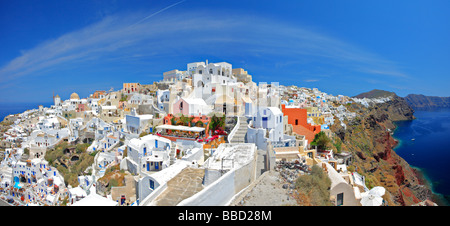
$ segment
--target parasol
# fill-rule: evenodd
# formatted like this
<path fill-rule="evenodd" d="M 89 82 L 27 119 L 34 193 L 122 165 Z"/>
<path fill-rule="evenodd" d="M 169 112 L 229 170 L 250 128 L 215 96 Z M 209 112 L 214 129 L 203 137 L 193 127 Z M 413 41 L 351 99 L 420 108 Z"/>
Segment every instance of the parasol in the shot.
<path fill-rule="evenodd" d="M 362 198 L 360 202 L 362 206 L 381 206 L 383 201 L 383 200 L 384 199 L 379 196 L 371 194 L 368 194 Z"/>
<path fill-rule="evenodd" d="M 385 193 L 385 188 L 380 186 L 377 186 L 373 188 L 369 191 L 369 195 L 370 194 L 377 196 L 381 196 L 380 197 L 384 195 Z"/>

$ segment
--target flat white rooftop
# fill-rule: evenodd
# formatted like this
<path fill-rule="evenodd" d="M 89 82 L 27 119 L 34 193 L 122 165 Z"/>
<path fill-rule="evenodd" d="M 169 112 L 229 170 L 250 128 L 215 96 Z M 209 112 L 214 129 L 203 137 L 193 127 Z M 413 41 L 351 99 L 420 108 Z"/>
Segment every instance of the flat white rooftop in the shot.
<path fill-rule="evenodd" d="M 241 144 L 234 144 L 224 143 L 219 145 L 219 146 L 211 157 L 210 157 L 205 165 L 205 168 L 221 170 L 219 169 L 227 169 L 238 168 L 248 163 L 253 160 L 257 149 L 255 144 L 251 143 Z"/>

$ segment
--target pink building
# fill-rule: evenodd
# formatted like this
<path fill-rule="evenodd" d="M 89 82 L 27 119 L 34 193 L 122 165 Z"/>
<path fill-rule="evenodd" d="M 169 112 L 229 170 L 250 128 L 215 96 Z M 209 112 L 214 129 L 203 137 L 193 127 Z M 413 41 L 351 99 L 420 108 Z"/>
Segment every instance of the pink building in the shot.
<path fill-rule="evenodd" d="M 86 104 L 78 104 L 77 108 L 77 112 L 84 112 L 86 110 L 85 105 Z"/>
<path fill-rule="evenodd" d="M 178 100 L 172 105 L 173 109 L 173 114 L 176 115 L 180 113 L 184 115 L 198 116 L 205 115 L 209 114 L 212 110 L 212 108 L 208 106 L 204 100 L 200 98 L 181 98 Z"/>
<path fill-rule="evenodd" d="M 173 104 L 173 114 L 176 115 L 180 113 L 181 114 L 185 115 L 189 115 L 189 104 L 188 102 L 183 99 L 185 98 L 181 98 Z"/>

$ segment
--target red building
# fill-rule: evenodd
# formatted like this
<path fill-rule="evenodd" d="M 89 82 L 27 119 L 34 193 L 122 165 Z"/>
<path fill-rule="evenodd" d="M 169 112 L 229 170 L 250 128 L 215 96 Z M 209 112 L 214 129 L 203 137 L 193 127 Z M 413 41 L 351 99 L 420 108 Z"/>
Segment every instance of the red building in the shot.
<path fill-rule="evenodd" d="M 319 133 L 321 130 L 321 126 L 319 125 L 312 125 L 308 123 L 307 122 L 307 111 L 306 109 L 298 108 L 286 108 L 285 105 L 282 105 L 282 109 L 283 115 L 287 115 L 288 117 L 288 124 L 291 124 L 293 127 L 293 132 L 294 132 L 300 135 L 304 135 L 308 142 L 309 143 L 313 141 L 315 134 Z"/>

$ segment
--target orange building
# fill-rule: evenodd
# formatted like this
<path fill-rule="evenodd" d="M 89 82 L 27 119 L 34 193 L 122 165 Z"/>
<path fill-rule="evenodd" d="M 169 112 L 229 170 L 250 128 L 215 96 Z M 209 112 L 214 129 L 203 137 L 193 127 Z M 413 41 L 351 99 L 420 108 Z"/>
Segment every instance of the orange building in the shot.
<path fill-rule="evenodd" d="M 225 136 L 217 136 L 217 138 L 210 138 L 213 139 L 203 145 L 203 149 L 206 149 L 217 148 L 220 144 L 225 143 L 226 143 L 225 138 Z"/>
<path fill-rule="evenodd" d="M 127 106 L 127 102 L 125 101 L 119 101 L 118 106 L 118 108 L 124 110 Z"/>
<path fill-rule="evenodd" d="M 138 83 L 123 83 L 123 92 L 126 93 L 132 93 L 139 92 L 139 91 L 141 87 L 142 86 Z"/>
<path fill-rule="evenodd" d="M 102 98 L 106 95 L 106 91 L 95 91 L 93 95 L 92 96 L 93 98 L 98 99 Z"/>
<path fill-rule="evenodd" d="M 312 125 L 308 123 L 307 122 L 307 110 L 302 108 L 286 108 L 285 105 L 282 105 L 282 109 L 283 115 L 287 115 L 288 117 L 288 124 L 291 124 L 293 127 L 293 132 L 294 132 L 300 135 L 304 135 L 308 142 L 309 143 L 313 141 L 315 134 L 319 133 L 321 130 L 321 126 L 319 125 Z"/>

